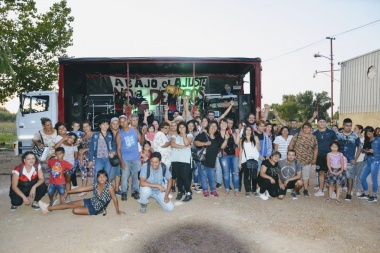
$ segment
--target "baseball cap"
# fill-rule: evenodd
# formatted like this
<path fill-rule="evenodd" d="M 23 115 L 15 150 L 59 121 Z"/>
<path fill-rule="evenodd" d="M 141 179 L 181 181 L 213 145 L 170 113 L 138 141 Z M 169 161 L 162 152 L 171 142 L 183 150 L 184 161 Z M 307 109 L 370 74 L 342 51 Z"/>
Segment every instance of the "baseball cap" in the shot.
<path fill-rule="evenodd" d="M 116 117 L 111 118 L 111 122 L 110 120 L 111 123 L 115 121 L 118 121 L 120 119 Z"/>

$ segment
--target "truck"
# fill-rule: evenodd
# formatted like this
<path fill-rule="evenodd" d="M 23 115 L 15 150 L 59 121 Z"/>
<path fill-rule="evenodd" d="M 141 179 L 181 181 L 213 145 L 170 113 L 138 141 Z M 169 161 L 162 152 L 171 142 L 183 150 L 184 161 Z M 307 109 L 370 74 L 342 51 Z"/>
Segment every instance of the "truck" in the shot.
<path fill-rule="evenodd" d="M 161 121 L 163 117 L 164 106 L 169 105 L 172 111 L 177 110 L 182 111 L 181 96 L 190 96 L 191 103 L 201 111 L 213 110 L 216 116 L 222 113 L 225 109 L 221 92 L 226 84 L 230 85 L 236 104 L 234 114 L 236 120 L 245 120 L 255 107 L 261 107 L 261 58 L 228 58 L 210 57 L 206 58 L 184 57 L 118 57 L 114 58 L 59 58 L 58 91 L 31 91 L 20 95 L 20 107 L 16 116 L 17 140 L 14 144 L 15 155 L 30 150 L 32 136 L 41 129 L 40 118 L 45 117 L 52 119 L 53 126 L 56 122 L 64 122 L 68 126 L 73 121 L 82 122 L 87 119 L 95 129 L 99 120 L 125 114 L 138 113 L 141 117 L 144 110 L 149 109 L 151 113 L 150 120 L 154 118 Z M 249 89 L 244 90 L 244 83 L 248 83 Z M 174 87 L 175 93 L 171 92 Z"/>

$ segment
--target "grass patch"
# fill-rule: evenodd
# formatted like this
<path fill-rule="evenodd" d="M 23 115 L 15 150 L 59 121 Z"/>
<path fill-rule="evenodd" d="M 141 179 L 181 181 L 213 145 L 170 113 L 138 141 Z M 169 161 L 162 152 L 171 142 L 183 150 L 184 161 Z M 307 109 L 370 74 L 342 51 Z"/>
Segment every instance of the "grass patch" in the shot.
<path fill-rule="evenodd" d="M 4 147 L 9 149 L 13 149 L 13 142 L 17 141 L 16 127 L 16 123 L 14 122 L 0 122 L 0 144 L 5 143 L 5 145 Z M 2 144 L 0 147 L 3 147 Z"/>

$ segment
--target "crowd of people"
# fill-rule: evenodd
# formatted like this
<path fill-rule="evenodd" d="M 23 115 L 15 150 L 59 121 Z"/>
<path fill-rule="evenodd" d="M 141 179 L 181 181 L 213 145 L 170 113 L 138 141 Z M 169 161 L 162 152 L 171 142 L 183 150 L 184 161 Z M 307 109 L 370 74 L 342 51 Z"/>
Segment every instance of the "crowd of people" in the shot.
<path fill-rule="evenodd" d="M 229 105 L 224 114 L 215 119 L 214 111 L 209 111 L 203 118 L 198 110 L 190 111 L 188 107 L 188 98 L 184 98 L 184 110 L 181 116 L 179 111 L 174 111 L 173 120 L 169 120 L 167 106 L 163 122 L 154 121 L 148 123 L 149 111 L 145 112 L 143 122 L 139 123 L 139 115 L 114 117 L 109 121 L 103 120 L 99 123 L 99 131 L 92 131 L 90 122 L 84 121 L 81 126 L 78 122 L 72 122 L 70 132 L 63 123 L 58 121 L 53 128 L 51 120 L 46 118 L 41 119 L 43 129 L 33 136 L 32 144 L 49 149 L 48 159 L 41 161 L 31 150 L 22 155 L 22 163 L 12 170 L 12 179 L 10 191 L 11 210 L 15 210 L 23 204 L 30 205 L 36 210 L 41 210 L 45 213 L 55 210 L 71 209 L 74 214 L 88 215 L 105 214 L 108 204 L 113 201 L 117 214 L 124 214 L 119 208 L 117 195 L 123 201 L 127 201 L 129 192 L 140 204 L 140 212 L 145 214 L 150 198 L 154 199 L 166 212 L 174 209 L 173 200 L 187 202 L 192 200 L 193 192 L 202 193 L 204 197 L 219 197 L 220 189 L 224 188 L 223 195 L 227 196 L 232 192 L 235 197 L 243 193 L 247 198 L 254 196 L 267 201 L 270 197 L 283 200 L 288 192 L 293 200 L 302 195 L 306 197 L 310 196 L 310 173 L 316 170 L 315 197 L 323 197 L 327 193 L 326 202 L 341 203 L 341 196 L 343 188 L 347 193 L 343 200 L 351 201 L 354 190 L 359 199 L 376 202 L 378 190 L 378 176 L 380 165 L 380 128 L 375 129 L 370 126 L 354 125 L 349 118 L 343 119 L 343 129 L 327 128 L 326 119 L 314 113 L 312 118 L 304 122 L 300 128 L 295 120 L 290 120 L 290 127 L 274 112 L 275 117 L 281 125 L 273 124 L 267 120 L 270 105 L 265 105 L 261 120 L 256 120 L 260 115 L 260 107 L 255 114 L 250 114 L 245 122 L 236 122 L 231 118 L 226 118 L 234 104 L 234 100 L 228 101 Z M 71 201 L 70 194 L 78 194 L 83 200 Z M 76 172 L 81 174 L 82 184 L 78 187 Z M 371 174 L 372 188 L 369 192 L 367 178 Z M 46 193 L 49 197 L 49 204 L 41 200 Z M 313 129 L 311 124 L 317 120 L 317 128 Z M 85 197 L 89 191 L 94 192 L 90 198 Z M 90 177 L 94 178 L 94 183 L 87 182 Z"/>

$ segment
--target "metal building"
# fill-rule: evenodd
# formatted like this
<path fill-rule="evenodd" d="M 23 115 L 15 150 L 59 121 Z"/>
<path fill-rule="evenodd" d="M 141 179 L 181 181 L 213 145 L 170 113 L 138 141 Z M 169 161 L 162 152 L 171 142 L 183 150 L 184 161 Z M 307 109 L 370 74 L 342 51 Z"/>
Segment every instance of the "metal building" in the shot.
<path fill-rule="evenodd" d="M 341 62 L 341 79 L 340 102 L 340 114 L 339 121 L 341 126 L 344 118 L 351 118 L 354 124 L 360 124 L 364 126 L 370 125 L 374 127 L 380 127 L 380 76 L 379 72 L 380 66 L 380 49 L 379 49 L 363 55 Z"/>

